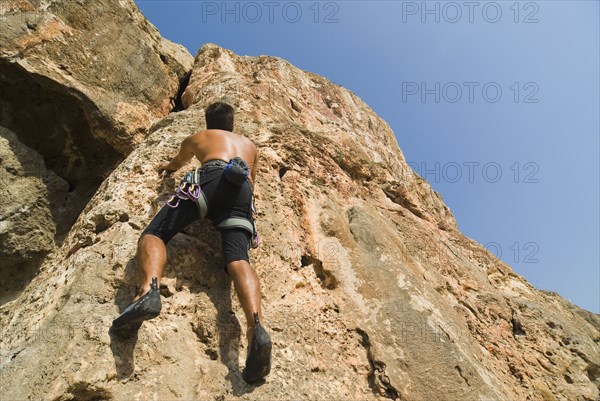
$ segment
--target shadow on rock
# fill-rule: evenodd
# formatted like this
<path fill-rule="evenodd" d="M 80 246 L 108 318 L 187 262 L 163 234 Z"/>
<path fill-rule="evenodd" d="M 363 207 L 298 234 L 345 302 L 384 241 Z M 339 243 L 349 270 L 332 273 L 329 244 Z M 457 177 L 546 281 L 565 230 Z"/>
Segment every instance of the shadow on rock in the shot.
<path fill-rule="evenodd" d="M 138 330 L 133 330 L 129 337 L 119 336 L 110 331 L 110 327 L 108 327 L 111 341 L 111 350 L 113 354 L 118 380 L 128 379 L 134 372 L 135 366 L 133 354 L 138 338 Z M 132 258 L 128 263 L 125 269 L 125 273 L 124 282 L 119 285 L 115 297 L 115 302 L 119 307 L 119 315 L 123 312 L 131 302 L 131 300 L 135 295 L 135 285 L 125 284 L 135 282 L 135 277 L 137 266 L 136 258 Z"/>
<path fill-rule="evenodd" d="M 138 337 L 137 331 L 135 331 L 130 338 L 123 338 L 110 333 L 111 342 L 110 346 L 114 357 L 117 376 L 118 380 L 123 380 L 129 378 L 134 372 L 135 366 L 133 354 Z"/>
<path fill-rule="evenodd" d="M 240 342 L 242 331 L 240 324 L 232 308 L 231 299 L 232 281 L 222 269 L 216 275 L 217 282 L 206 293 L 214 304 L 217 310 L 216 326 L 219 333 L 219 354 L 221 362 L 229 369 L 225 379 L 231 383 L 233 395 L 238 396 L 252 392 L 256 385 L 249 385 L 243 380 L 239 364 Z M 221 260 L 220 266 L 223 266 L 223 261 Z M 245 332 L 243 337 L 245 340 Z"/>

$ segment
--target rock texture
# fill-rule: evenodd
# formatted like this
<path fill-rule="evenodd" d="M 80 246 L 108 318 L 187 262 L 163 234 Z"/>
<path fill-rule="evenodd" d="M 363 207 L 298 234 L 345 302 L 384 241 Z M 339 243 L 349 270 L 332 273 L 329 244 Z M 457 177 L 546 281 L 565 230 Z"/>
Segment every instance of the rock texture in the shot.
<path fill-rule="evenodd" d="M 0 126 L 0 159 L 2 163 L 0 167 L 0 217 L 0 238 L 2 245 L 0 252 L 3 279 L 0 283 L 0 304 L 14 298 L 29 281 L 46 255 L 55 249 L 55 238 L 57 234 L 71 228 L 60 223 L 74 217 L 65 202 L 68 186 L 67 182 L 45 168 L 43 158 L 35 151 L 19 142 L 15 134 Z M 53 217 L 53 212 L 58 215 Z"/>
<path fill-rule="evenodd" d="M 538 291 L 477 243 L 463 236 L 440 196 L 408 167 L 389 127 L 353 93 L 275 57 L 241 57 L 210 43 L 199 51 L 190 80 L 182 99 L 187 110 L 171 114 L 152 126 L 149 136 L 112 172 L 86 206 L 60 248 L 47 261 L 19 298 L 0 307 L 0 323 L 4 329 L 0 370 L 3 397 L 10 399 L 84 400 L 103 399 L 208 399 L 423 400 L 597 400 L 600 386 L 600 317 L 580 310 L 557 295 Z M 133 295 L 136 241 L 146 224 L 175 188 L 178 177 L 161 178 L 155 168 L 175 154 L 183 137 L 203 128 L 203 108 L 224 96 L 236 105 L 236 131 L 250 137 L 262 151 L 256 190 L 259 230 L 264 243 L 251 254 L 252 263 L 261 278 L 265 320 L 274 342 L 272 372 L 263 386 L 246 385 L 239 374 L 246 354 L 243 314 L 222 265 L 218 234 L 209 222 L 195 222 L 172 240 L 162 286 L 163 314 L 143 326 L 135 340 L 124 342 L 108 335 L 110 323 Z"/>
<path fill-rule="evenodd" d="M 61 132 L 53 132 L 56 142 L 70 140 L 80 147 L 83 140 L 90 139 L 97 141 L 94 147 L 88 145 L 88 151 L 98 151 L 101 145 L 125 155 L 144 138 L 151 123 L 164 116 L 174 107 L 179 81 L 191 68 L 192 58 L 184 48 L 161 38 L 158 32 L 140 13 L 132 0 L 61 1 L 39 0 L 35 1 L 7 0 L 2 3 L 2 29 L 0 33 L 0 67 L 3 90 L 2 124 L 13 129 L 11 125 L 31 127 L 31 131 L 26 134 L 28 141 L 40 140 L 41 130 L 51 128 L 62 128 Z M 40 121 L 30 117 L 44 118 L 54 123 L 49 127 L 38 126 Z M 59 143 L 43 143 L 46 148 L 58 147 Z M 58 122 L 64 122 L 64 127 L 52 127 Z M 80 161 L 80 167 L 93 166 Z M 13 97 L 19 97 L 20 102 L 14 101 Z"/>
<path fill-rule="evenodd" d="M 180 81 L 192 67 L 193 58 L 182 47 L 162 39 L 155 28 L 146 21 L 131 0 L 57 1 L 2 0 L 0 7 L 0 124 L 16 134 L 16 138 L 3 142 L 3 152 L 23 153 L 23 146 L 28 147 L 36 163 L 21 167 L 19 176 L 23 176 L 23 168 L 33 184 L 26 188 L 26 180 L 10 183 L 17 188 L 12 198 L 4 196 L 0 220 L 14 219 L 8 213 L 17 202 L 33 211 L 38 205 L 39 184 L 48 173 L 60 177 L 60 188 L 47 188 L 57 200 L 49 202 L 50 222 L 45 213 L 34 213 L 18 222 L 19 230 L 12 230 L 6 243 L 2 240 L 2 255 L 7 256 L 0 271 L 5 276 L 9 270 L 22 269 L 36 271 L 42 259 L 30 257 L 32 252 L 38 256 L 44 253 L 20 249 L 26 245 L 48 251 L 60 243 L 80 212 L 102 182 L 120 161 L 146 137 L 150 125 L 169 113 L 175 106 Z M 2 161 L 2 171 L 12 167 Z M 66 210 L 61 209 L 63 203 L 69 204 Z"/>

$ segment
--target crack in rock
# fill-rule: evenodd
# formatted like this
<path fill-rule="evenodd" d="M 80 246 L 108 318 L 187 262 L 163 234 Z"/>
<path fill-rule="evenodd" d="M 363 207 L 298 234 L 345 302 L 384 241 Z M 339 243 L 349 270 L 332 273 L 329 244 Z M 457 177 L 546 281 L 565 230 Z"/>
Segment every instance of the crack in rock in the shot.
<path fill-rule="evenodd" d="M 320 282 L 321 286 L 326 289 L 332 290 L 337 288 L 339 282 L 335 277 L 330 270 L 324 268 L 322 261 L 315 257 L 311 255 L 307 254 L 303 254 L 301 258 L 301 267 L 312 266 L 315 273 Z"/>
<path fill-rule="evenodd" d="M 183 93 L 184 93 L 189 83 L 192 72 L 192 70 L 190 70 L 182 76 L 179 81 L 178 91 L 177 91 L 176 95 L 172 98 L 172 102 L 174 105 L 171 112 L 177 112 L 185 110 L 185 107 L 182 100 Z"/>
<path fill-rule="evenodd" d="M 513 310 L 512 318 L 511 320 L 513 337 L 516 338 L 521 335 L 525 336 L 526 332 L 516 313 Z"/>
<path fill-rule="evenodd" d="M 368 334 L 363 330 L 359 328 L 354 329 L 361 337 L 361 344 L 366 350 L 370 368 L 368 379 L 369 386 L 374 394 L 383 396 L 393 400 L 403 400 L 398 391 L 390 382 L 385 370 L 386 366 L 384 362 L 380 361 L 375 358 L 371 349 L 371 345 Z"/>
<path fill-rule="evenodd" d="M 465 382 L 468 385 L 466 386 L 470 386 L 468 379 L 463 373 L 462 368 L 458 365 L 456 365 L 455 368 L 460 376 Z"/>

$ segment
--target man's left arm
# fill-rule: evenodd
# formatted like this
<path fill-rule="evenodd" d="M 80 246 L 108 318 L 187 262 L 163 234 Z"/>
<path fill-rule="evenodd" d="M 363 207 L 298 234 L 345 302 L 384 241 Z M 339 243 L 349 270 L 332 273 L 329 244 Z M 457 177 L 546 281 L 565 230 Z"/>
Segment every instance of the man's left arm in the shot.
<path fill-rule="evenodd" d="M 173 172 L 178 170 L 190 161 L 194 156 L 192 148 L 192 143 L 191 136 L 189 136 L 183 140 L 180 149 L 178 153 L 171 161 L 160 166 L 158 171 L 165 170 L 169 172 Z"/>

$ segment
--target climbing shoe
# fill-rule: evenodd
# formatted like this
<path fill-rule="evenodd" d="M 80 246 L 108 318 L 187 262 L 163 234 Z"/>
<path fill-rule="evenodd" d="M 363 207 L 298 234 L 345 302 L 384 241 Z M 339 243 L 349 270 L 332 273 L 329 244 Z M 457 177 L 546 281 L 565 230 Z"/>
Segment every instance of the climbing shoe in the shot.
<path fill-rule="evenodd" d="M 254 312 L 254 333 L 252 341 L 249 347 L 246 361 L 246 365 L 242 373 L 243 379 L 248 383 L 252 383 L 261 380 L 270 373 L 271 365 L 271 352 L 272 344 L 269 336 L 263 326 L 259 324 L 258 314 Z"/>
<path fill-rule="evenodd" d="M 140 327 L 143 321 L 157 317 L 161 310 L 161 300 L 156 277 L 153 276 L 150 290 L 145 294 L 126 308 L 121 315 L 114 320 L 111 327 L 111 332 L 118 336 L 127 338 L 133 336 Z"/>

